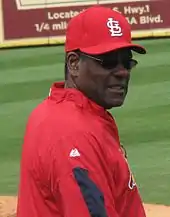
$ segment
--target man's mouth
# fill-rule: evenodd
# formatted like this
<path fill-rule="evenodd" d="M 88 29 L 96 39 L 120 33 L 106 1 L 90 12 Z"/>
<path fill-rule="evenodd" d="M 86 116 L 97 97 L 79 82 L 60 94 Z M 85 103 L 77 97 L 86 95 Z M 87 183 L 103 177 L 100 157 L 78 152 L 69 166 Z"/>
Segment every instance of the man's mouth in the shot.
<path fill-rule="evenodd" d="M 111 89 L 120 90 L 124 90 L 126 87 L 126 85 L 109 85 L 108 88 Z"/>

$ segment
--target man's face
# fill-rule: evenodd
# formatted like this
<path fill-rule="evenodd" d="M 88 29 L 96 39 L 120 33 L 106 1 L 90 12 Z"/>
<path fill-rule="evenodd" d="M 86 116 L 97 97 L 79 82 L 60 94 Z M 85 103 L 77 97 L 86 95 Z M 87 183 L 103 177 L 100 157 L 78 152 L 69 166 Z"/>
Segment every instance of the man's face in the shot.
<path fill-rule="evenodd" d="M 95 56 L 82 53 L 78 53 L 79 61 L 76 66 L 78 71 L 77 76 L 73 78 L 73 80 L 77 88 L 85 94 L 89 98 L 98 104 L 106 109 L 109 109 L 113 107 L 117 107 L 122 105 L 125 99 L 128 90 L 128 86 L 130 77 L 130 72 L 132 68 L 136 63 L 132 58 L 132 54 L 130 50 L 126 48 L 127 49 L 122 49 L 102 55 Z"/>

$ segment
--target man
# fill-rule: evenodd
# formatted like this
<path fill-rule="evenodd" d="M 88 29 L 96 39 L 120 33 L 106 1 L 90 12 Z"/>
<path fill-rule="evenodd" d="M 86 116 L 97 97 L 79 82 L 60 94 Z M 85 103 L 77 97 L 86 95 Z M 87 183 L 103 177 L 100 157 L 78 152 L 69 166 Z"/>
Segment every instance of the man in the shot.
<path fill-rule="evenodd" d="M 141 199 L 134 179 L 129 167 L 125 154 L 120 145 L 118 131 L 114 119 L 107 110 L 113 107 L 117 107 L 122 105 L 125 99 L 127 93 L 131 70 L 138 62 L 133 59 L 132 50 L 142 54 L 146 52 L 143 47 L 131 43 L 131 32 L 129 24 L 121 14 L 108 8 L 95 6 L 88 9 L 72 19 L 69 23 L 66 35 L 66 42 L 65 46 L 66 54 L 66 64 L 65 68 L 66 78 L 64 83 L 56 83 L 52 86 L 49 97 L 42 102 L 32 113 L 29 118 L 25 135 L 22 155 L 21 168 L 21 177 L 18 202 L 17 217 L 146 217 Z"/>

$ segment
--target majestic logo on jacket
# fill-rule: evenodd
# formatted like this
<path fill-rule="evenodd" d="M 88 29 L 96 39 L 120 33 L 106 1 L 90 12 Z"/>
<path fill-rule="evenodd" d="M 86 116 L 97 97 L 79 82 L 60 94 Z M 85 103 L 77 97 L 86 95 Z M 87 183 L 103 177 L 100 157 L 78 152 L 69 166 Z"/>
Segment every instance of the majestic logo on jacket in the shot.
<path fill-rule="evenodd" d="M 80 155 L 80 154 L 77 148 L 73 148 L 75 149 L 72 149 L 69 156 L 72 157 L 79 157 Z"/>
<path fill-rule="evenodd" d="M 136 185 L 136 183 L 135 179 L 131 170 L 128 162 L 126 149 L 125 149 L 123 145 L 121 145 L 121 150 L 123 154 L 124 158 L 127 163 L 129 169 L 130 175 L 129 179 L 128 186 L 132 191 Z"/>

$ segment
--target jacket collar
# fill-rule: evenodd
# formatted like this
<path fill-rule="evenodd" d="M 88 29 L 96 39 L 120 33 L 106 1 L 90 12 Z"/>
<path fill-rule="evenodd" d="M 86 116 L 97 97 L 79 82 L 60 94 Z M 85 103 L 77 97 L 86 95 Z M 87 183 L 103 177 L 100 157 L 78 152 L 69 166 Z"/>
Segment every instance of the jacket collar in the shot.
<path fill-rule="evenodd" d="M 86 97 L 82 92 L 74 88 L 64 88 L 64 82 L 55 82 L 50 89 L 49 98 L 49 99 L 53 100 L 57 103 L 59 103 L 65 101 L 72 101 L 78 106 L 82 108 L 90 110 L 101 115 L 105 115 L 107 112 L 105 109 L 94 102 Z"/>
<path fill-rule="evenodd" d="M 102 107 L 98 105 L 94 102 L 87 98 L 83 93 L 78 90 L 74 88 L 64 88 L 64 82 L 56 82 L 58 83 L 54 83 L 51 88 L 50 91 L 48 99 L 54 101 L 55 101 L 56 104 L 59 103 L 66 101 L 72 101 L 77 106 L 81 109 L 94 114 L 101 117 L 106 120 L 109 125 L 114 132 L 113 132 L 115 137 L 116 136 L 119 141 L 118 130 L 115 121 L 111 114 L 106 110 Z"/>

